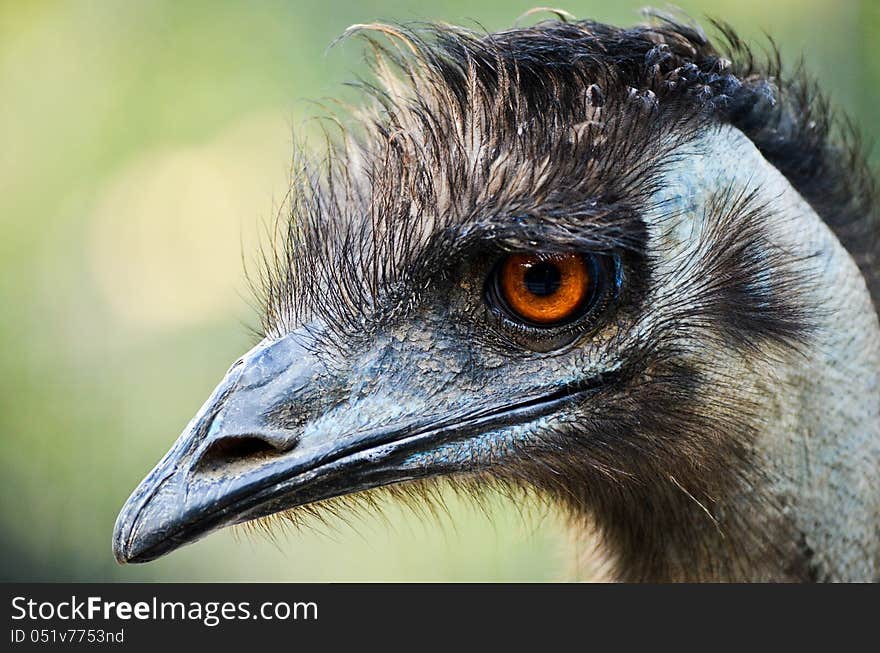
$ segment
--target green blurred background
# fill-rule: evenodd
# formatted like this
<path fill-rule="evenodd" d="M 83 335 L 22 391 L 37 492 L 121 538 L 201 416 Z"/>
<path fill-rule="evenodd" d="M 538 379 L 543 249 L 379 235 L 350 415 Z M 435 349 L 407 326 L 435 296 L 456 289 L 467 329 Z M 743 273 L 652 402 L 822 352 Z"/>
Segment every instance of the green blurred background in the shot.
<path fill-rule="evenodd" d="M 272 218 L 285 191 L 293 130 L 312 128 L 305 119 L 317 111 L 309 100 L 338 94 L 361 65 L 360 45 L 352 41 L 329 50 L 326 46 L 352 22 L 433 19 L 507 28 L 536 0 L 438 0 L 433 3 L 395 0 L 59 2 L 0 1 L 0 546 L 0 580 L 553 580 L 571 577 L 571 545 L 554 515 L 521 517 L 520 508 L 496 500 L 490 516 L 451 498 L 451 517 L 431 520 L 391 507 L 383 518 L 365 514 L 354 528 L 332 522 L 318 531 L 278 534 L 276 541 L 224 531 L 147 566 L 117 566 L 109 548 L 116 513 L 134 486 L 166 450 L 230 364 L 253 340 L 246 326 L 257 323 L 242 274 L 242 258 L 253 260 L 262 221 Z M 869 137 L 878 132 L 880 3 L 832 0 L 681 0 L 677 4 L 694 17 L 721 16 L 754 40 L 771 33 L 789 63 L 801 53 L 837 103 L 855 115 Z M 637 23 L 643 0 L 572 0 L 560 6 L 576 15 L 621 24 Z"/>

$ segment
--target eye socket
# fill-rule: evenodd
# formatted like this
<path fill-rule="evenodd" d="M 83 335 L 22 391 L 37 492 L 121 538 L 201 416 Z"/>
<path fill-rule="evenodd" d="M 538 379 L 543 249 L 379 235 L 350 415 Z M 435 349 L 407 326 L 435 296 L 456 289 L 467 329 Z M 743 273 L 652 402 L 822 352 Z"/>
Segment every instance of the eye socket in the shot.
<path fill-rule="evenodd" d="M 540 328 L 557 327 L 575 322 L 595 307 L 604 292 L 603 288 L 607 285 L 605 265 L 598 255 L 569 252 L 565 253 L 515 253 L 505 256 L 495 267 L 488 281 L 489 299 L 514 321 L 529 326 Z"/>

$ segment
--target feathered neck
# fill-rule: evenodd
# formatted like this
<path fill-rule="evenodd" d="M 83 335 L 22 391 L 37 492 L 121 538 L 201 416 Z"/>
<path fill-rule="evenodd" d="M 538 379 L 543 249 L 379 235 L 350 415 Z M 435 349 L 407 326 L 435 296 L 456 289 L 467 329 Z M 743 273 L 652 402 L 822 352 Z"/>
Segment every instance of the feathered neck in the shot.
<path fill-rule="evenodd" d="M 756 345 L 751 349 L 716 347 L 708 359 L 704 347 L 694 357 L 702 359 L 700 375 L 711 399 L 703 411 L 721 421 L 733 416 L 748 428 L 717 439 L 719 453 L 726 448 L 725 438 L 741 438 L 742 450 L 735 459 L 719 460 L 718 470 L 730 466 L 734 480 L 718 493 L 703 491 L 674 476 L 658 482 L 675 490 L 658 493 L 656 484 L 644 483 L 645 493 L 621 503 L 639 516 L 615 518 L 613 512 L 593 515 L 613 561 L 611 577 L 622 580 L 657 580 L 870 581 L 880 578 L 880 327 L 865 280 L 854 260 L 818 214 L 741 132 L 728 126 L 712 130 L 693 145 L 691 153 L 668 170 L 656 202 L 668 217 L 670 203 L 679 206 L 675 224 L 653 224 L 654 239 L 662 238 L 666 261 L 701 255 L 690 248 L 717 232 L 718 214 L 703 210 L 713 190 L 723 183 L 742 190 L 756 189 L 768 209 L 762 216 L 766 257 L 779 252 L 777 274 L 796 267 L 797 284 L 776 286 L 810 318 L 810 334 L 796 348 Z M 664 272 L 662 259 L 658 264 L 666 280 L 660 287 L 672 298 L 680 292 L 671 267 Z M 668 300 L 659 295 L 651 300 L 658 306 Z"/>

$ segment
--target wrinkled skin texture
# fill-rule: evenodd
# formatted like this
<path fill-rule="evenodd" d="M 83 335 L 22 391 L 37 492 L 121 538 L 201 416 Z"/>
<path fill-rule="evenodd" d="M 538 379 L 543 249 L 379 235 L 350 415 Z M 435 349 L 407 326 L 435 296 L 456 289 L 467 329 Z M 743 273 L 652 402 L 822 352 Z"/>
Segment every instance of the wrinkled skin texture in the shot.
<path fill-rule="evenodd" d="M 534 488 L 553 499 L 571 516 L 573 528 L 597 533 L 611 562 L 612 577 L 625 580 L 872 580 L 880 569 L 880 328 L 863 275 L 826 223 L 741 131 L 728 125 L 680 123 L 678 131 L 658 131 L 636 202 L 611 204 L 597 191 L 590 211 L 567 223 L 550 195 L 542 196 L 514 170 L 494 192 L 521 193 L 535 201 L 528 211 L 501 210 L 489 230 L 472 221 L 458 232 L 462 243 L 434 276 L 401 273 L 370 294 L 358 329 L 316 309 L 287 321 L 235 364 L 178 441 L 126 503 L 113 538 L 119 560 L 145 562 L 221 527 L 338 496 L 395 483 L 453 475 Z M 487 302 L 485 280 L 505 251 L 598 251 L 621 260 L 614 299 L 578 327 L 539 333 L 512 325 Z M 435 193 L 435 218 L 424 212 L 406 243 L 411 250 L 437 248 L 438 223 L 449 228 L 450 195 Z M 491 131 L 484 124 L 461 156 L 480 162 Z M 327 297 L 345 293 L 326 275 L 313 281 Z M 415 268 L 420 258 L 386 254 L 393 265 Z M 373 247 L 391 232 L 380 224 L 371 234 Z M 488 169 L 515 165 L 500 154 Z M 572 191 L 572 206 L 586 199 Z M 479 191 L 494 187 L 489 176 Z"/>

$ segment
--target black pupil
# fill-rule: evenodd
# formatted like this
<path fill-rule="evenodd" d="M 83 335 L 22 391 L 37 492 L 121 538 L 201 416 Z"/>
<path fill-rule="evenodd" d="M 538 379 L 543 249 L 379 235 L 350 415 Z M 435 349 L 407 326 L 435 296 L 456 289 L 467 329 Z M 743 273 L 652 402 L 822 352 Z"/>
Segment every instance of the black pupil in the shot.
<path fill-rule="evenodd" d="M 525 272 L 524 279 L 525 285 L 529 292 L 537 296 L 543 297 L 552 295 L 558 291 L 561 285 L 561 274 L 559 269 L 556 265 L 546 262 L 539 262 L 532 266 Z"/>

